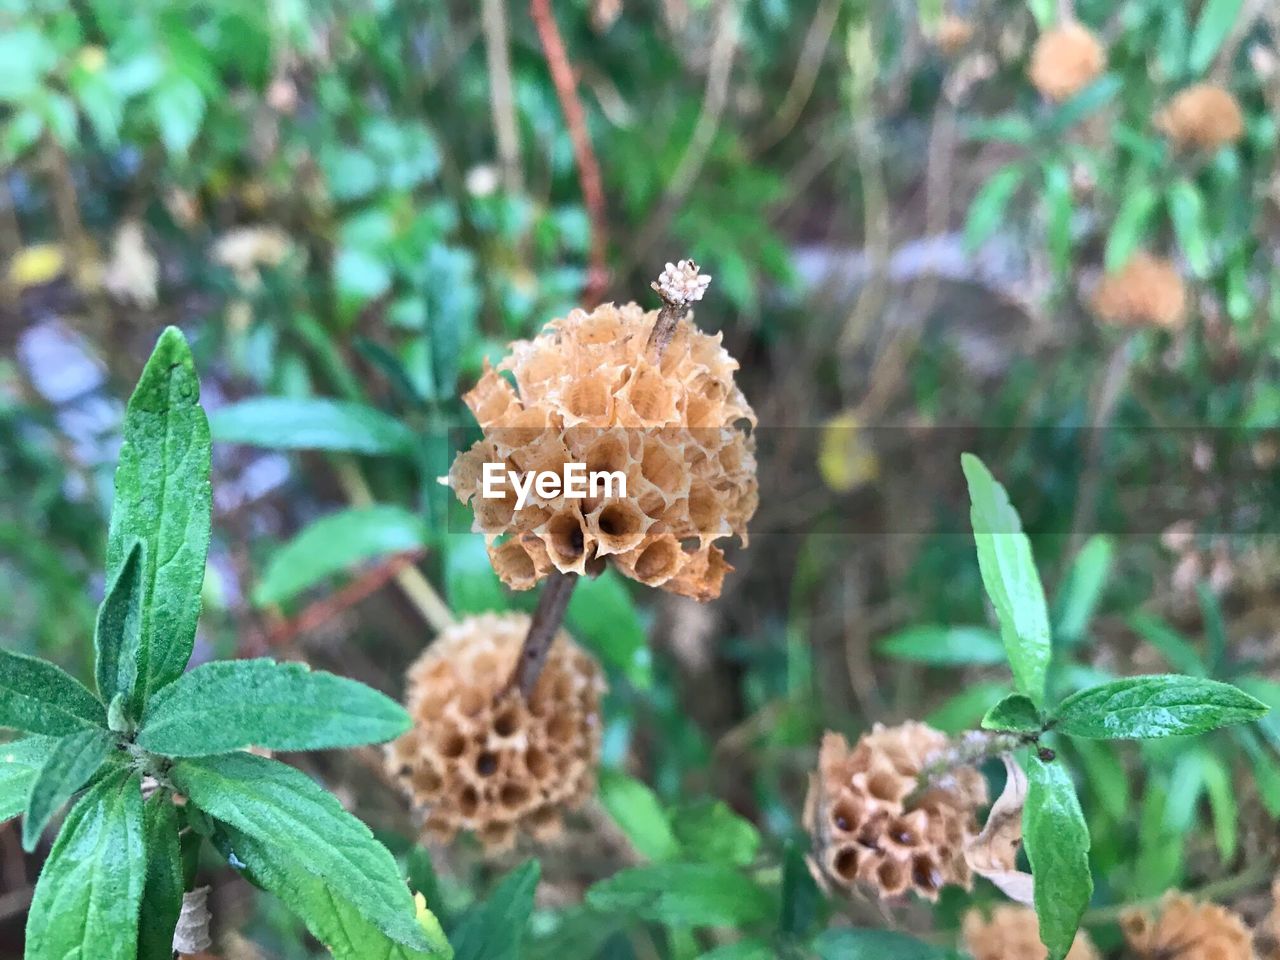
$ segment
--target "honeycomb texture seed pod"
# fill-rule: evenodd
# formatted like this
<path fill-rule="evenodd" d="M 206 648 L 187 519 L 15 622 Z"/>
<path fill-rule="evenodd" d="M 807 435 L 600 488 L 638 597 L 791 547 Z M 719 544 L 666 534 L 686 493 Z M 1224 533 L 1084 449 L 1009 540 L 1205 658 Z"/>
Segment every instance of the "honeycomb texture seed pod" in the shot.
<path fill-rule="evenodd" d="M 509 355 L 496 367 L 487 366 L 476 385 L 464 398 L 482 428 L 483 438 L 458 455 L 450 471 L 450 484 L 461 502 L 473 504 L 474 530 L 485 534 L 494 569 L 509 587 L 529 590 L 551 572 L 594 574 L 610 563 L 628 577 L 651 586 L 702 600 L 717 598 L 729 569 L 722 542 L 735 536 L 747 544 L 747 526 L 758 505 L 754 428 L 757 418 L 733 379 L 738 366 L 716 337 L 697 330 L 688 314 L 678 322 L 664 350 L 648 345 L 660 312 L 607 304 L 589 313 L 578 309 L 552 322 L 534 339 L 512 343 Z M 584 464 L 586 476 L 610 474 L 625 477 L 625 489 L 588 485 L 586 498 L 564 496 L 568 463 Z M 543 497 L 532 488 L 522 506 L 505 471 L 524 477 L 530 471 L 559 475 L 561 493 Z M 497 463 L 503 471 L 502 498 L 482 497 L 485 463 Z"/>
<path fill-rule="evenodd" d="M 1180 91 L 1154 118 L 1154 127 L 1179 148 L 1212 151 L 1239 140 L 1244 135 L 1244 117 L 1238 102 L 1231 92 L 1212 83 L 1199 83 Z"/>
<path fill-rule="evenodd" d="M 1187 314 L 1187 293 L 1184 281 L 1176 266 L 1171 261 L 1139 251 L 1123 267 L 1103 277 L 1093 295 L 1092 308 L 1099 318 L 1116 326 L 1173 329 L 1181 326 Z"/>
<path fill-rule="evenodd" d="M 1027 74 L 1033 85 L 1042 96 L 1054 102 L 1062 102 L 1076 95 L 1101 75 L 1106 65 L 1105 51 L 1098 39 L 1087 29 L 1078 23 L 1072 22 L 1041 34 L 1033 50 Z"/>
<path fill-rule="evenodd" d="M 560 832 L 563 811 L 577 807 L 593 794 L 601 740 L 600 701 L 606 687 L 599 664 L 562 630 L 558 634 L 529 700 L 507 687 L 531 621 L 525 614 L 485 614 L 465 619 L 446 629 L 408 670 L 407 705 L 414 727 L 386 748 L 386 763 L 422 815 L 425 835 L 444 843 L 461 831 L 472 832 L 490 853 L 509 848 L 521 832 L 546 841 Z"/>
<path fill-rule="evenodd" d="M 1129 948 L 1139 960 L 1164 960 L 1173 956 L 1179 960 L 1254 960 L 1255 956 L 1251 935 L 1242 918 L 1226 908 L 1210 903 L 1197 903 L 1187 895 L 1171 891 L 1165 895 L 1155 916 L 1144 910 L 1128 910 L 1121 918 L 1120 925 Z"/>
<path fill-rule="evenodd" d="M 951 746 L 947 736 L 919 722 L 910 722 L 894 727 L 877 725 L 852 748 L 840 734 L 828 733 L 822 742 L 817 772 L 811 776 L 805 814 L 818 869 L 829 882 L 848 890 L 861 886 L 884 899 L 897 898 L 913 891 L 932 902 L 945 884 L 972 888 L 972 872 L 964 857 L 964 846 L 977 835 L 976 810 L 987 803 L 986 781 L 974 767 L 958 766 L 923 790 L 918 790 L 921 771 Z"/>
<path fill-rule="evenodd" d="M 1039 922 L 1035 910 L 1022 906 L 1002 903 L 992 911 L 990 917 L 984 917 L 979 911 L 971 910 L 964 917 L 962 931 L 964 946 L 973 960 L 1047 960 L 1048 952 L 1039 937 Z M 1065 960 L 1099 960 L 1100 956 L 1086 932 L 1080 930 Z"/>

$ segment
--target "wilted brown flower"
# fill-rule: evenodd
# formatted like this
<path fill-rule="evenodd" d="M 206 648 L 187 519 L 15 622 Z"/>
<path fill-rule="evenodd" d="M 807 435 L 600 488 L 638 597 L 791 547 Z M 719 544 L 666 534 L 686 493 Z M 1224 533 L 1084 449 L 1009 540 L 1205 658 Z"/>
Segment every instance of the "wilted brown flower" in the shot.
<path fill-rule="evenodd" d="M 1028 907 L 1003 904 L 993 910 L 989 919 L 976 910 L 969 911 L 963 919 L 963 937 L 965 948 L 974 960 L 1047 960 L 1048 953 L 1039 936 L 1037 914 Z M 1065 960 L 1098 960 L 1099 955 L 1087 933 L 1080 931 Z"/>
<path fill-rule="evenodd" d="M 1154 118 L 1154 126 L 1179 148 L 1214 150 L 1240 139 L 1244 132 L 1244 119 L 1238 100 L 1227 90 L 1211 83 L 1200 83 L 1180 91 Z"/>
<path fill-rule="evenodd" d="M 519 829 L 544 839 L 559 832 L 562 810 L 579 805 L 593 793 L 600 748 L 600 699 L 606 687 L 598 663 L 561 630 L 529 700 L 506 688 L 531 621 L 525 614 L 484 614 L 466 619 L 446 629 L 408 670 L 407 705 L 415 726 L 387 747 L 387 765 L 425 815 L 424 830 L 436 839 L 448 840 L 459 830 L 473 831 L 487 848 L 494 851 L 511 845 Z"/>
<path fill-rule="evenodd" d="M 1059 102 L 1069 99 L 1093 82 L 1105 70 L 1106 56 L 1103 47 L 1091 32 L 1077 22 L 1070 22 L 1040 35 L 1033 50 L 1028 75 L 1034 87 L 1047 99 Z"/>
<path fill-rule="evenodd" d="M 1092 304 L 1094 312 L 1104 321 L 1123 326 L 1152 326 L 1169 329 L 1179 326 L 1184 319 L 1187 305 L 1185 285 L 1176 267 L 1171 261 L 1139 251 L 1118 271 L 1106 275 L 1100 282 L 1094 294 Z"/>
<path fill-rule="evenodd" d="M 1214 904 L 1198 904 L 1187 895 L 1170 891 L 1161 901 L 1158 919 L 1142 909 L 1129 911 L 1121 917 L 1121 927 L 1130 949 L 1135 952 L 1140 960 L 1254 960 L 1254 953 L 1249 932 L 1241 918 L 1230 910 Z"/>
<path fill-rule="evenodd" d="M 680 321 L 669 344 L 659 354 L 647 346 L 658 312 L 606 304 L 589 313 L 578 309 L 552 323 L 533 341 L 518 341 L 496 370 L 487 368 L 475 388 L 464 397 L 483 429 L 484 437 L 455 460 L 449 479 L 458 499 L 473 504 L 475 529 L 486 534 L 493 566 L 508 587 L 529 590 L 554 568 L 564 573 L 593 573 L 611 560 L 623 574 L 648 585 L 704 600 L 718 596 L 728 565 L 716 541 L 735 534 L 746 543 L 747 523 L 758 505 L 754 438 L 743 424 L 755 424 L 755 414 L 733 380 L 738 364 L 721 346 L 720 337 L 699 332 L 688 317 Z M 484 463 L 497 463 L 512 472 L 545 471 L 561 476 L 560 495 L 543 498 L 532 491 L 522 507 L 510 483 L 503 483 L 504 500 L 481 497 Z M 597 494 L 580 499 L 563 496 L 566 463 L 583 463 L 588 471 L 624 474 L 626 497 L 597 486 Z"/>
<path fill-rule="evenodd" d="M 920 792 L 919 776 L 928 763 L 949 748 L 948 737 L 922 723 L 910 722 L 897 727 L 876 726 L 851 749 L 843 735 L 827 733 L 821 746 L 818 771 L 811 775 L 804 819 L 813 839 L 818 870 L 833 883 L 848 889 L 859 883 L 887 899 L 913 890 L 932 901 L 946 883 L 971 887 L 972 875 L 963 850 L 977 833 L 975 811 L 987 802 L 986 781 L 975 768 L 958 766 Z"/>

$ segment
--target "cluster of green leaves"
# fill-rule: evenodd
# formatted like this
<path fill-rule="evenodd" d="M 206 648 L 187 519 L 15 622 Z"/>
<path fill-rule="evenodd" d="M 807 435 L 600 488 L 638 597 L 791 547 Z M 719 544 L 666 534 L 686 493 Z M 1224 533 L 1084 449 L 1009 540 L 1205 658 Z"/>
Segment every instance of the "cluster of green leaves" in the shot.
<path fill-rule="evenodd" d="M 415 904 L 393 858 L 364 825 L 310 778 L 283 764 L 245 751 L 250 745 L 275 750 L 314 750 L 382 742 L 409 729 L 408 713 L 387 697 L 349 679 L 269 660 L 211 662 L 186 671 L 194 646 L 210 526 L 210 438 L 192 357 L 181 334 L 171 327 L 162 334 L 127 408 L 108 546 L 108 585 L 94 635 L 96 694 L 50 662 L 0 650 L 0 725 L 29 735 L 0 748 L 0 813 L 7 819 L 23 813 L 23 845 L 30 851 L 61 808 L 71 804 L 36 887 L 27 926 L 27 960 L 59 960 L 80 955 L 119 960 L 168 958 L 185 890 L 191 888 L 196 852 L 207 839 L 256 885 L 280 895 L 337 958 L 444 958 L 451 952 L 433 915 Z"/>
<path fill-rule="evenodd" d="M 1268 706 L 1235 686 L 1200 676 L 1168 675 L 1130 677 L 1087 686 L 1054 704 L 1046 700 L 1052 653 L 1049 611 L 1029 541 L 1006 492 L 977 458 L 967 455 L 962 459 L 972 504 L 971 518 L 983 582 L 999 623 L 1004 650 L 1014 677 L 1014 692 L 993 706 L 982 719 L 983 728 L 1017 734 L 1035 747 L 1025 762 L 1029 785 L 1022 821 L 1025 845 L 1035 883 L 1035 903 L 1044 942 L 1052 960 L 1061 960 L 1069 950 L 1094 887 L 1089 861 L 1090 835 L 1069 773 L 1045 742 L 1048 734 L 1091 740 L 1150 739 L 1201 734 L 1220 727 L 1256 721 L 1268 713 Z"/>

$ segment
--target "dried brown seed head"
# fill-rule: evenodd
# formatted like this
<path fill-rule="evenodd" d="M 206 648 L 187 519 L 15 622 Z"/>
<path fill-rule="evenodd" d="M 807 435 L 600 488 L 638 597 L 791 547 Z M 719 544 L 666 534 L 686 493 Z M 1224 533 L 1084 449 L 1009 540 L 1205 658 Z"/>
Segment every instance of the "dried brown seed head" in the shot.
<path fill-rule="evenodd" d="M 556 637 L 532 695 L 527 699 L 506 687 L 531 621 L 525 614 L 485 614 L 464 619 L 444 631 L 408 670 L 407 705 L 415 726 L 387 747 L 386 764 L 424 815 L 424 832 L 438 840 L 451 839 L 459 830 L 473 832 L 488 850 L 509 848 L 519 831 L 543 840 L 559 831 L 562 810 L 578 806 L 593 793 L 600 748 L 600 700 L 606 686 L 599 665 L 562 630 Z"/>
<path fill-rule="evenodd" d="M 929 762 L 949 747 L 948 737 L 924 724 L 910 722 L 896 727 L 877 725 L 851 749 L 844 737 L 830 732 L 823 739 L 817 772 L 811 776 L 806 819 L 814 844 L 814 856 L 829 882 L 848 889 L 860 884 L 885 899 L 900 896 L 911 890 L 928 899 L 935 900 L 942 886 L 952 883 L 970 889 L 973 874 L 964 857 L 964 848 L 977 835 L 976 810 L 987 802 L 986 782 L 973 767 L 955 767 L 946 777 L 923 792 L 918 791 L 920 775 Z"/>
<path fill-rule="evenodd" d="M 1238 100 L 1227 90 L 1211 83 L 1200 83 L 1180 91 L 1154 118 L 1154 126 L 1176 146 L 1185 149 L 1199 149 L 1211 151 L 1240 139 L 1244 132 L 1244 119 Z"/>
<path fill-rule="evenodd" d="M 962 929 L 965 948 L 974 960 L 1047 960 L 1047 950 L 1040 940 L 1038 919 L 1034 911 L 1027 907 L 1004 904 L 996 907 L 988 919 L 976 910 L 969 911 L 965 916 Z M 1067 960 L 1098 960 L 1099 956 L 1087 933 L 1081 930 L 1067 956 Z"/>
<path fill-rule="evenodd" d="M 1187 303 L 1185 284 L 1177 268 L 1171 261 L 1139 251 L 1120 269 L 1103 277 L 1094 293 L 1092 304 L 1094 312 L 1104 321 L 1121 326 L 1150 326 L 1168 329 L 1179 327 L 1185 318 Z"/>
<path fill-rule="evenodd" d="M 1057 102 L 1065 101 L 1081 91 L 1101 75 L 1106 65 L 1105 51 L 1095 36 L 1079 23 L 1072 22 L 1042 34 L 1038 39 L 1033 50 L 1028 75 L 1034 87 L 1047 99 Z"/>
<path fill-rule="evenodd" d="M 1239 915 L 1216 904 L 1197 903 L 1187 895 L 1171 891 L 1161 901 L 1158 916 L 1142 910 L 1130 910 L 1121 917 L 1121 929 L 1130 948 L 1142 960 L 1164 960 L 1173 956 L 1180 960 L 1254 960 L 1254 952 L 1249 931 Z"/>

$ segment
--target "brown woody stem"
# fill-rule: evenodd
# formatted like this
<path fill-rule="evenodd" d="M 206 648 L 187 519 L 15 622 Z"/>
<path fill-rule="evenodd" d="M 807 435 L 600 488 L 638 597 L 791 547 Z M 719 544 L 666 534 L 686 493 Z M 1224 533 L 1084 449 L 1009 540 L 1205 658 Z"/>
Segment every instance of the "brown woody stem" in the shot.
<path fill-rule="evenodd" d="M 518 688 L 526 699 L 530 697 L 536 685 L 556 635 L 559 630 L 573 592 L 579 578 L 577 574 L 555 571 L 549 577 L 542 591 L 508 688 Z"/>
<path fill-rule="evenodd" d="M 674 336 L 678 323 L 690 312 L 686 304 L 673 304 L 665 300 L 646 344 L 646 352 L 655 354 L 656 358 L 660 359 Z"/>
<path fill-rule="evenodd" d="M 920 771 L 915 789 L 904 803 L 909 804 L 918 799 L 948 773 L 957 768 L 967 766 L 977 766 L 989 759 L 1018 749 L 1032 741 L 1028 737 L 1018 734 L 989 731 L 969 731 L 949 748 L 934 756 Z"/>

